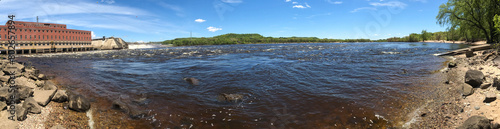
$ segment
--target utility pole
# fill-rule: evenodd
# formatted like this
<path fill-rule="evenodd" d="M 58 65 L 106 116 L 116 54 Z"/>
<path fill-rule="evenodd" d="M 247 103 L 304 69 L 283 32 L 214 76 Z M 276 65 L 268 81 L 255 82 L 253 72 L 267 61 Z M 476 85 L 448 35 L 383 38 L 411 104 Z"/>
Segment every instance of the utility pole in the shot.
<path fill-rule="evenodd" d="M 36 19 L 37 17 L 37 23 L 39 23 L 39 19 L 37 15 Z"/>

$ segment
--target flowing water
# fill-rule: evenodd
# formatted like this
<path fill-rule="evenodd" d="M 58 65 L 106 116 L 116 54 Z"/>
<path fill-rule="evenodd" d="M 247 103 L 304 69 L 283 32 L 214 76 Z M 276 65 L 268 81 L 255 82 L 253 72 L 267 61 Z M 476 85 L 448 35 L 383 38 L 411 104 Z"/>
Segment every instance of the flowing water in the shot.
<path fill-rule="evenodd" d="M 379 128 L 399 126 L 410 119 L 411 113 L 432 95 L 432 87 L 440 81 L 434 73 L 443 67 L 442 63 L 447 59 L 431 55 L 438 53 L 460 48 L 465 45 L 434 43 L 320 43 L 316 44 L 265 44 L 243 45 L 202 46 L 123 50 L 95 52 L 45 54 L 23 57 L 19 60 L 29 63 L 55 79 L 60 84 L 72 91 L 89 96 L 93 103 L 95 127 L 117 127 L 121 124 L 135 128 Z M 115 100 L 121 100 L 141 110 L 146 111 L 147 115 L 140 119 L 132 119 L 120 111 L 111 109 L 111 103 Z M 217 97 L 222 93 L 243 95 L 243 100 L 235 102 L 218 101 Z M 193 77 L 200 80 L 200 85 L 194 86 L 184 81 L 183 77 Z"/>

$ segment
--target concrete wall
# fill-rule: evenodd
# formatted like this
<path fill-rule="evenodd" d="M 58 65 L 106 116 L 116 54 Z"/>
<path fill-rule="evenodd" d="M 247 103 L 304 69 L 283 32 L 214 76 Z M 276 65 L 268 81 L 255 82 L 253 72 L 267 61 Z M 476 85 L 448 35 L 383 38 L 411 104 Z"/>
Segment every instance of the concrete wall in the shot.
<path fill-rule="evenodd" d="M 128 49 L 128 45 L 125 41 L 120 38 L 117 38 L 112 37 L 108 38 L 93 40 L 92 43 L 92 47 L 103 50 L 118 49 Z"/>

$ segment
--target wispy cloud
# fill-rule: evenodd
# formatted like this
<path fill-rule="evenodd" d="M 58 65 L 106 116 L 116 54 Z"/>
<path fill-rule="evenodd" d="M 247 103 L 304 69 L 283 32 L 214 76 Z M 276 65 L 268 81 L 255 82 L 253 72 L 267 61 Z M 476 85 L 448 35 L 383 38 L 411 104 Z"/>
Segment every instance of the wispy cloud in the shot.
<path fill-rule="evenodd" d="M 182 16 L 180 17 L 184 16 L 184 12 L 182 8 L 179 6 L 168 4 L 164 2 L 160 2 L 157 4 L 161 6 L 161 7 L 175 11 L 177 16 Z"/>
<path fill-rule="evenodd" d="M 326 13 L 322 14 L 317 14 L 306 17 L 307 18 L 309 19 L 312 18 L 320 16 L 328 16 L 332 14 L 333 13 Z"/>
<path fill-rule="evenodd" d="M 376 8 L 372 7 L 360 7 L 362 8 L 357 8 L 351 11 L 351 13 L 354 13 L 365 10 L 378 10 Z"/>
<path fill-rule="evenodd" d="M 206 21 L 207 20 L 200 19 L 196 19 L 195 22 L 202 23 Z"/>
<path fill-rule="evenodd" d="M 409 1 L 413 1 L 425 3 L 428 1 L 426 0 L 411 0 Z"/>
<path fill-rule="evenodd" d="M 106 3 L 111 4 L 115 3 L 115 0 L 102 0 L 100 1 Z"/>
<path fill-rule="evenodd" d="M 241 3 L 244 1 L 242 0 L 221 0 L 222 2 L 229 3 Z"/>
<path fill-rule="evenodd" d="M 295 5 L 291 7 L 294 8 L 301 8 L 299 9 L 311 8 L 311 6 L 309 6 L 306 2 L 304 7 L 304 5 Z"/>
<path fill-rule="evenodd" d="M 292 4 L 298 4 L 298 2 L 292 2 Z"/>
<path fill-rule="evenodd" d="M 379 6 L 384 6 L 391 7 L 402 8 L 402 9 L 406 7 L 407 5 L 407 4 L 397 1 L 389 1 L 391 2 L 379 3 L 381 2 L 376 2 L 370 3 L 370 5 L 378 7 Z"/>
<path fill-rule="evenodd" d="M 291 2 L 291 0 L 285 0 L 285 2 Z"/>
<path fill-rule="evenodd" d="M 331 4 L 342 4 L 344 2 L 340 1 L 336 1 L 328 0 L 324 0 L 327 2 Z"/>
<path fill-rule="evenodd" d="M 215 32 L 221 30 L 222 30 L 222 28 L 218 28 L 210 26 L 210 27 L 207 28 L 207 30 L 211 32 Z"/>

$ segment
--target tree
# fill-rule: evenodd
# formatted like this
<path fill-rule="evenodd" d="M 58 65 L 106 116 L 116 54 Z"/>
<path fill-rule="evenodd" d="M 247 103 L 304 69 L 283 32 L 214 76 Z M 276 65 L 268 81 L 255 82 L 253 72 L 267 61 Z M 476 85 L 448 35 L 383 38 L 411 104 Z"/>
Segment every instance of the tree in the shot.
<path fill-rule="evenodd" d="M 442 4 L 439 8 L 439 12 L 436 18 L 438 20 L 437 23 L 443 26 L 445 25 L 449 25 L 449 29 L 453 30 L 457 30 L 466 32 L 469 31 L 470 33 L 479 32 L 483 34 L 486 39 L 488 43 L 495 43 L 498 39 L 498 35 L 497 31 L 494 26 L 495 25 L 494 20 L 495 15 L 499 14 L 500 9 L 500 5 L 498 0 L 448 0 L 447 4 Z"/>
<path fill-rule="evenodd" d="M 430 36 L 431 33 L 427 32 L 426 30 L 422 30 L 421 35 L 422 40 L 424 43 L 426 39 L 427 40 Z"/>

